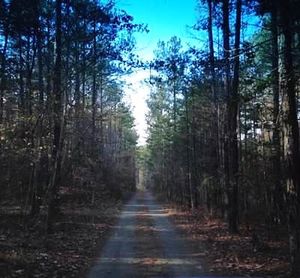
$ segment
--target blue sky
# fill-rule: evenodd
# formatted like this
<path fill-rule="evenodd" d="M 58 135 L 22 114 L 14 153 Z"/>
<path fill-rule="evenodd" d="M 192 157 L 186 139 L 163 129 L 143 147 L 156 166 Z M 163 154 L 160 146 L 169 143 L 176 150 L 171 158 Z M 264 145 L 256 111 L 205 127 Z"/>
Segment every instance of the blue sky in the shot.
<path fill-rule="evenodd" d="M 192 26 L 197 21 L 197 14 L 196 9 L 198 0 L 117 0 L 117 6 L 127 12 L 134 17 L 134 22 L 147 24 L 150 32 L 149 33 L 137 34 L 135 36 L 137 43 L 137 53 L 141 55 L 145 59 L 151 59 L 153 51 L 156 47 L 158 41 L 161 40 L 168 41 L 172 36 L 176 36 L 180 37 L 182 41 L 191 42 L 191 37 L 188 31 L 188 26 Z"/>
<path fill-rule="evenodd" d="M 153 52 L 156 48 L 158 40 L 168 41 L 173 36 L 180 37 L 183 45 L 186 43 L 194 43 L 188 27 L 194 25 L 197 20 L 197 0 L 117 0 L 117 7 L 124 10 L 129 14 L 133 16 L 135 23 L 143 23 L 148 25 L 149 33 L 136 34 L 136 53 L 144 60 L 151 60 L 153 57 Z M 139 70 L 124 78 L 130 86 L 125 89 L 125 99 L 132 107 L 135 119 L 136 129 L 139 135 L 139 145 L 145 144 L 146 140 L 146 120 L 145 115 L 148 111 L 146 103 L 150 88 L 142 81 L 150 76 L 148 70 Z"/>

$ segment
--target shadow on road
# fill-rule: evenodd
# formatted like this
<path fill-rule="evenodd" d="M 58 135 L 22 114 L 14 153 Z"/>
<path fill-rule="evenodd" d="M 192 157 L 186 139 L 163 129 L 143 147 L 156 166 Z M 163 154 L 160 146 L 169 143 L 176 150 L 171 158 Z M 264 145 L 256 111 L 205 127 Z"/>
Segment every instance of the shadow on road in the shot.
<path fill-rule="evenodd" d="M 115 226 L 111 237 L 107 242 L 89 274 L 87 278 L 103 278 L 107 277 L 114 278 L 120 277 L 124 278 L 164 277 L 179 277 L 194 278 L 199 277 L 203 278 L 208 277 L 214 277 L 205 275 L 201 262 L 202 253 L 198 251 L 193 251 L 194 242 L 185 238 L 175 230 L 174 226 L 170 221 L 167 213 L 155 200 L 151 193 L 147 192 L 139 192 L 125 205 L 119 220 L 119 223 Z"/>

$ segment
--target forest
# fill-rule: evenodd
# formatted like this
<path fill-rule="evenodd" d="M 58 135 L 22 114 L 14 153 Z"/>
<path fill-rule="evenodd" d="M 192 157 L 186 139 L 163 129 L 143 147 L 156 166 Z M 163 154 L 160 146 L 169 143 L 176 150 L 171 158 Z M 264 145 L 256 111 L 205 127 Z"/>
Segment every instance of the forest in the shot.
<path fill-rule="evenodd" d="M 151 192 L 165 206 L 174 206 L 188 213 L 190 222 L 197 224 L 198 218 L 217 219 L 224 224 L 224 232 L 231 237 L 247 235 L 255 258 L 266 252 L 274 253 L 270 242 L 282 242 L 278 249 L 282 256 L 278 260 L 285 260 L 280 273 L 249 272 L 260 277 L 300 277 L 300 155 L 299 151 L 300 3 L 296 0 L 198 0 L 196 12 L 198 19 L 191 28 L 195 37 L 199 36 L 198 45 L 186 47 L 177 35 L 166 41 L 158 41 L 153 60 L 147 62 L 135 54 L 135 34 L 151 32 L 146 23 L 136 23 L 133 15 L 118 7 L 114 0 L 0 0 L 0 277 L 85 277 L 99 249 L 105 243 L 125 204 L 133 197 L 141 186 Z M 150 76 L 144 81 L 150 89 L 147 116 L 148 136 L 146 145 L 139 146 L 132 108 L 124 99 L 125 86 L 123 77 L 140 69 L 148 71 Z M 98 277 L 159 277 L 149 275 L 125 276 L 115 275 Z M 244 275 L 236 269 L 225 274 Z M 150 225 L 147 219 L 140 220 L 143 225 Z M 131 206 L 145 206 L 138 203 Z"/>

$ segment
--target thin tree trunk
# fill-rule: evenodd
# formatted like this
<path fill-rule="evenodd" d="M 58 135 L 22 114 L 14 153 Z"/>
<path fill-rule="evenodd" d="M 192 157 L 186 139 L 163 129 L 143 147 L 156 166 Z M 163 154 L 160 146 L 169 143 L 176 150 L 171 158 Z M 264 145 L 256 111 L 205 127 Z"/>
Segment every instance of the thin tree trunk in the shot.
<path fill-rule="evenodd" d="M 216 83 L 215 62 L 215 56 L 213 36 L 213 0 L 208 0 L 208 27 L 209 49 L 209 59 L 211 79 L 211 91 L 213 98 L 212 108 L 213 113 L 212 117 L 212 121 L 213 127 L 212 125 L 213 136 L 215 144 L 212 155 L 214 162 L 213 169 L 216 169 L 215 174 L 216 180 L 219 184 L 219 186 L 222 186 L 222 181 L 220 173 L 221 160 L 220 159 L 220 148 L 221 144 L 219 134 L 220 109 L 219 104 L 219 99 L 217 93 Z"/>
<path fill-rule="evenodd" d="M 93 145 L 95 145 L 96 137 L 96 120 L 97 102 L 97 91 L 96 72 L 97 59 L 96 54 L 97 49 L 96 30 L 96 19 L 94 19 L 93 34 L 93 61 L 92 88 L 92 139 Z"/>
<path fill-rule="evenodd" d="M 229 18 L 229 0 L 223 0 L 222 8 L 223 24 L 222 28 L 223 30 L 223 34 L 224 62 L 225 74 L 224 85 L 225 97 L 227 105 L 224 108 L 224 138 L 225 136 L 224 145 L 224 163 L 223 161 L 224 168 L 225 184 L 226 190 L 226 194 L 225 207 L 227 208 L 225 211 L 228 222 L 230 218 L 229 216 L 230 212 L 230 193 L 231 195 L 230 188 L 230 167 L 229 150 L 230 146 L 229 141 L 229 128 L 228 124 L 229 118 L 229 108 L 228 103 L 229 105 L 230 89 L 230 35 Z"/>
<path fill-rule="evenodd" d="M 62 129 L 64 124 L 63 109 L 63 94 L 61 86 L 61 66 L 62 56 L 61 50 L 62 45 L 61 41 L 62 33 L 61 26 L 62 28 L 62 13 L 61 9 L 62 0 L 56 0 L 56 57 L 54 69 L 54 78 L 53 82 L 54 100 L 53 106 L 54 118 L 54 135 L 53 140 L 52 163 L 52 172 L 50 181 L 49 192 L 48 216 L 47 221 L 47 232 L 49 233 L 53 232 L 53 223 L 58 211 L 58 196 L 60 181 L 61 168 L 61 164 L 63 141 Z"/>
<path fill-rule="evenodd" d="M 234 67 L 233 72 L 232 92 L 229 98 L 229 113 L 228 117 L 229 137 L 229 169 L 230 183 L 229 226 L 230 231 L 234 233 L 238 233 L 238 211 L 239 207 L 238 200 L 239 160 L 238 149 L 238 136 L 239 108 L 239 96 L 238 92 L 239 88 L 239 79 L 240 57 L 239 59 L 240 51 L 240 40 L 241 18 L 241 14 L 242 4 L 241 0 L 236 0 L 236 12 L 235 35 Z"/>
<path fill-rule="evenodd" d="M 274 208 L 276 216 L 276 221 L 282 222 L 284 219 L 284 210 L 283 189 L 281 177 L 282 176 L 281 169 L 281 152 L 280 135 L 280 131 L 279 106 L 280 108 L 279 99 L 279 70 L 278 72 L 279 65 L 278 60 L 279 56 L 278 49 L 278 23 L 277 19 L 278 15 L 275 1 L 272 5 L 271 17 L 272 47 L 272 80 L 273 102 L 273 145 L 274 155 L 273 164 L 274 186 Z"/>
<path fill-rule="evenodd" d="M 43 110 L 44 102 L 44 91 L 43 72 L 43 59 L 42 40 L 42 35 L 41 26 L 39 26 L 36 31 L 37 35 L 37 50 L 38 68 L 38 78 L 39 96 L 39 105 L 41 110 Z"/>
<path fill-rule="evenodd" d="M 76 132 L 75 137 L 78 138 L 80 125 L 79 126 L 80 120 L 80 74 L 79 57 L 79 53 L 80 49 L 79 48 L 79 44 L 77 40 L 75 43 L 75 86 L 74 96 L 75 104 L 75 126 Z"/>
<path fill-rule="evenodd" d="M 6 55 L 8 40 L 8 35 L 6 32 L 5 36 L 3 48 L 3 50 L 1 54 L 2 56 L 1 70 L 0 91 L 0 124 L 4 123 L 3 122 L 4 110 L 4 95 L 6 84 Z"/>
<path fill-rule="evenodd" d="M 186 138 L 187 136 L 186 143 L 186 170 L 187 177 L 186 177 L 190 194 L 190 205 L 192 210 L 196 207 L 195 196 L 195 187 L 192 179 L 191 160 L 191 155 L 190 148 L 191 150 L 190 139 L 191 134 L 190 125 L 189 115 L 188 102 L 188 98 L 187 93 L 186 91 L 184 98 L 185 96 L 185 109 L 186 117 L 185 121 L 186 129 Z"/>
<path fill-rule="evenodd" d="M 103 95 L 103 89 L 104 84 L 103 79 L 103 65 L 101 65 L 100 80 L 100 151 L 101 159 L 103 159 L 104 143 L 104 136 L 103 132 L 104 132 L 103 126 L 104 122 L 103 115 L 104 112 L 103 107 L 103 100 L 104 102 Z"/>
<path fill-rule="evenodd" d="M 31 210 L 30 214 L 33 216 L 38 214 L 40 209 L 40 204 L 39 187 L 41 187 L 38 180 L 39 174 L 41 167 L 41 141 L 43 126 L 44 102 L 44 93 L 43 72 L 42 49 L 42 36 L 40 22 L 35 31 L 37 39 L 37 51 L 38 77 L 39 99 L 39 103 L 37 109 L 38 115 L 37 119 L 36 130 L 33 135 L 32 141 L 32 145 L 35 147 L 35 151 L 36 155 L 35 160 L 33 164 L 31 199 Z"/>
<path fill-rule="evenodd" d="M 24 89 L 23 70 L 23 56 L 22 43 L 22 39 L 20 33 L 18 37 L 19 47 L 19 61 L 18 65 L 19 77 L 19 104 L 21 113 L 24 114 L 25 112 L 25 102 Z"/>

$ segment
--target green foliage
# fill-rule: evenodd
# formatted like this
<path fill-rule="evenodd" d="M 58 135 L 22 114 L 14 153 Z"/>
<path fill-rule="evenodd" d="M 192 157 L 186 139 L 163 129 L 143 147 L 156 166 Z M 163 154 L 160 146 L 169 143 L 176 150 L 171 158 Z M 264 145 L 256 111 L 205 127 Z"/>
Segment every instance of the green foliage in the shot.
<path fill-rule="evenodd" d="M 135 150 L 137 142 L 137 136 L 134 126 L 134 121 L 130 108 L 123 103 L 123 84 L 118 81 L 120 75 L 126 73 L 128 65 L 136 62 L 131 54 L 134 44 L 134 33 L 147 30 L 144 25 L 134 23 L 133 18 L 124 11 L 118 10 L 113 1 L 98 2 L 90 0 L 70 1 L 62 1 L 62 46 L 57 45 L 57 20 L 55 12 L 55 1 L 0 1 L 0 34 L 1 52 L 0 56 L 1 68 L 0 84 L 1 94 L 1 111 L 3 118 L 0 123 L 0 158 L 2 198 L 16 200 L 21 203 L 25 212 L 38 213 L 38 200 L 43 200 L 39 204 L 47 204 L 51 190 L 54 167 L 58 168 L 54 186 L 64 188 L 69 187 L 81 191 L 85 191 L 87 196 L 91 196 L 93 191 L 107 191 L 119 195 L 124 191 L 135 190 Z M 63 116 L 61 120 L 62 128 L 60 141 L 62 145 L 57 160 L 61 166 L 54 163 L 57 148 L 53 139 L 57 131 L 54 125 L 58 106 Z M 54 69 L 58 47 L 61 47 L 62 60 L 61 73 L 61 84 L 56 84 L 56 69 Z M 4 48 L 5 37 L 7 39 L 6 52 Z M 61 104 L 56 97 L 59 93 Z M 55 91 L 58 87 L 60 92 Z"/>

